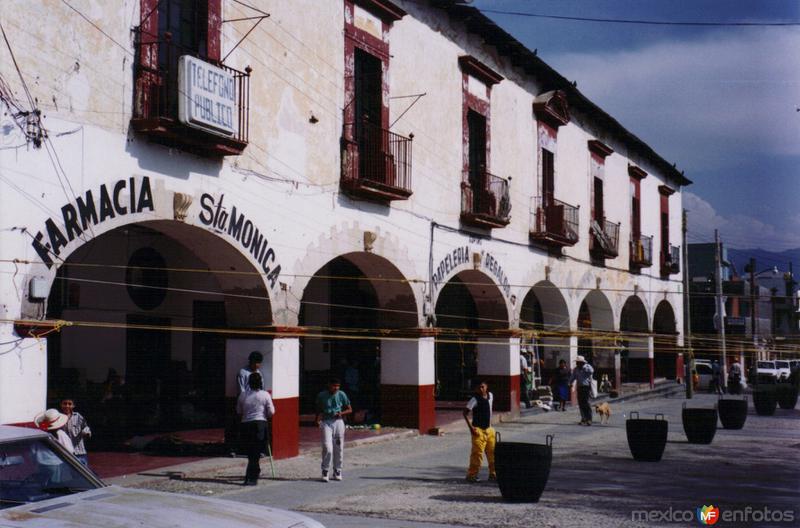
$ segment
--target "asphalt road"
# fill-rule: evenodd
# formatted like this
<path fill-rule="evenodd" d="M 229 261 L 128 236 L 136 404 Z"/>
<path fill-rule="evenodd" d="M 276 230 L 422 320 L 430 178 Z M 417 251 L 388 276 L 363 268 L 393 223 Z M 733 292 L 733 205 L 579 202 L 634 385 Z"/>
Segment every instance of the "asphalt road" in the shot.
<path fill-rule="evenodd" d="M 245 488 L 240 485 L 245 463 L 236 459 L 225 469 L 151 482 L 146 487 L 185 493 L 196 493 L 302 511 L 331 527 L 375 527 L 400 528 L 570 526 L 599 528 L 607 526 L 698 526 L 695 509 L 709 504 L 718 507 L 721 515 L 738 515 L 737 522 L 720 521 L 716 526 L 800 526 L 800 410 L 778 410 L 773 417 L 756 416 L 752 407 L 743 431 L 730 431 L 719 428 L 712 445 L 688 444 L 680 420 L 683 397 L 615 404 L 609 425 L 579 426 L 577 412 L 525 415 L 516 421 L 499 425 L 503 440 L 542 443 L 548 433 L 555 436 L 552 473 L 539 504 L 510 504 L 503 502 L 495 483 L 467 484 L 464 479 L 469 450 L 469 436 L 465 430 L 440 437 L 412 437 L 345 450 L 344 482 L 320 483 L 318 457 L 301 457 L 276 463 L 277 478 L 271 479 L 268 461 L 262 461 L 262 480 L 257 488 Z M 662 412 L 669 422 L 669 440 L 661 463 L 634 462 L 627 446 L 624 420 L 631 411 L 639 411 L 643 417 Z M 702 394 L 690 402 L 689 406 L 711 407 L 716 399 Z M 765 507 L 774 522 L 763 520 Z"/>

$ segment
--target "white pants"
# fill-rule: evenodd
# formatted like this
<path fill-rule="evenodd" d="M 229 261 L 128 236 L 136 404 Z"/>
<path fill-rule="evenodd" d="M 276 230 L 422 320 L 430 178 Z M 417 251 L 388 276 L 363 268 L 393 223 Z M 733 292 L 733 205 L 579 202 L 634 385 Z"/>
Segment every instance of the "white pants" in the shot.
<path fill-rule="evenodd" d="M 335 473 L 341 472 L 342 466 L 345 429 L 345 422 L 341 419 L 326 419 L 321 422 L 320 426 L 322 433 L 321 437 L 322 445 L 322 459 L 321 468 L 323 472 L 327 472 L 331 464 L 331 459 L 333 459 L 333 468 Z"/>

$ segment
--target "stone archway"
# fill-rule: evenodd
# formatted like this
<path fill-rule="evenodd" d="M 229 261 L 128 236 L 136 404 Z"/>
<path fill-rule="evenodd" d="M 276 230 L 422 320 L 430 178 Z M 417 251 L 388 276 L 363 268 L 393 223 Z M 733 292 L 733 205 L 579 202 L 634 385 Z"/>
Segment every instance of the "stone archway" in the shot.
<path fill-rule="evenodd" d="M 483 336 L 494 331 L 509 328 L 509 315 L 507 305 L 500 289 L 487 274 L 476 270 L 463 270 L 452 277 L 441 289 L 437 297 L 435 308 L 436 322 L 439 332 L 436 344 L 436 355 L 437 397 L 441 400 L 461 400 L 471 393 L 473 384 L 481 372 L 478 362 L 483 361 L 488 368 L 495 355 L 491 350 L 508 346 L 508 339 L 496 341 Z M 499 388 L 493 391 L 497 394 L 508 392 Z M 505 379 L 499 383 L 508 383 Z"/>
<path fill-rule="evenodd" d="M 236 397 L 235 377 L 253 346 L 260 348 L 272 338 L 257 334 L 272 322 L 272 307 L 265 278 L 237 248 L 208 230 L 171 220 L 158 220 L 125 225 L 108 231 L 75 249 L 58 269 L 48 299 L 48 318 L 66 320 L 74 323 L 48 337 L 48 403 L 52 405 L 64 395 L 78 399 L 96 431 L 97 447 L 103 439 L 110 445 L 129 436 L 155 431 L 223 427 L 232 399 Z M 246 344 L 237 337 L 238 332 L 253 332 Z"/>
<path fill-rule="evenodd" d="M 533 331 L 539 337 L 531 342 L 523 342 L 523 349 L 533 347 L 537 358 L 545 362 L 541 373 L 542 381 L 546 382 L 556 370 L 561 359 L 571 364 L 570 343 L 570 317 L 567 303 L 561 291 L 552 283 L 548 281 L 540 281 L 530 289 L 523 300 L 520 312 L 520 329 Z"/>
<path fill-rule="evenodd" d="M 578 331 L 578 354 L 583 355 L 594 368 L 599 382 L 603 374 L 608 375 L 610 380 L 616 379 L 616 366 L 614 340 L 612 334 L 614 330 L 614 315 L 610 300 L 599 290 L 592 290 L 584 298 L 580 305 L 576 327 Z"/>
<path fill-rule="evenodd" d="M 340 378 L 358 413 L 358 421 L 382 421 L 383 396 L 381 377 L 382 352 L 387 348 L 381 336 L 399 329 L 417 329 L 418 323 L 417 302 L 410 284 L 394 264 L 380 256 L 365 252 L 353 252 L 336 257 L 325 264 L 315 273 L 304 289 L 300 306 L 299 322 L 308 335 L 301 340 L 301 412 L 314 413 L 314 398 L 331 376 Z"/>
<path fill-rule="evenodd" d="M 655 377 L 659 378 L 675 379 L 679 377 L 678 368 L 678 359 L 679 355 L 677 326 L 674 309 L 668 301 L 663 300 L 657 305 L 653 319 L 654 347 L 654 369 Z"/>
<path fill-rule="evenodd" d="M 641 299 L 637 296 L 629 296 L 623 306 L 620 317 L 621 346 L 620 371 L 621 382 L 649 382 L 651 378 L 651 366 L 649 346 L 649 327 L 647 310 Z"/>

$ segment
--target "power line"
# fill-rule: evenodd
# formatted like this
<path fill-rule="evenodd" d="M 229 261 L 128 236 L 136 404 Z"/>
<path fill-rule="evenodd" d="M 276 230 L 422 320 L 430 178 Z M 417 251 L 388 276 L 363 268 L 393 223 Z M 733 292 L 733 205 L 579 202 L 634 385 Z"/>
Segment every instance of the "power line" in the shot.
<path fill-rule="evenodd" d="M 800 22 L 747 22 L 737 21 L 731 22 L 707 21 L 665 21 L 638 19 L 617 19 L 552 15 L 537 13 L 488 9 L 480 9 L 481 12 L 494 14 L 538 18 L 573 21 L 603 23 L 647 25 L 668 26 L 705 27 L 777 27 L 800 26 Z"/>
<path fill-rule="evenodd" d="M 129 50 L 128 47 L 123 45 L 116 40 L 112 37 L 94 22 L 76 8 L 67 2 L 67 0 L 61 0 L 61 2 L 75 12 L 82 18 L 112 42 L 126 53 L 131 56 L 135 56 L 134 53 Z"/>

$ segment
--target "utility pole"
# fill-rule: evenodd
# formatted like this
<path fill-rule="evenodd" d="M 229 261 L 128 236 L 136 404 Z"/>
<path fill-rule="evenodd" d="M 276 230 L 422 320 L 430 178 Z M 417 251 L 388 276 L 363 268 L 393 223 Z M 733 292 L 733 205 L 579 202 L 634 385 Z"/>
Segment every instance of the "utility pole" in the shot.
<path fill-rule="evenodd" d="M 754 360 L 757 361 L 759 359 L 758 354 L 759 349 L 758 346 L 757 309 L 758 303 L 758 293 L 755 281 L 756 259 L 752 256 L 749 261 L 750 273 L 751 303 L 751 332 L 753 340 L 754 352 Z"/>
<path fill-rule="evenodd" d="M 718 230 L 715 229 L 715 261 L 716 283 L 716 305 L 719 322 L 718 333 L 719 333 L 721 348 L 721 379 L 723 387 L 727 387 L 727 372 L 726 351 L 725 328 L 725 319 L 723 315 L 724 309 L 722 298 L 722 274 L 721 251 L 721 244 Z"/>
<path fill-rule="evenodd" d="M 682 254 L 683 264 L 682 268 L 683 272 L 684 302 L 684 332 L 686 356 L 685 355 L 686 371 L 685 381 L 686 389 L 686 398 L 689 399 L 693 398 L 694 390 L 693 383 L 694 361 L 694 355 L 692 347 L 691 328 L 691 319 L 689 287 L 690 283 L 689 276 L 688 256 L 687 233 L 687 218 L 686 209 L 682 210 L 682 246 L 683 250 Z"/>

